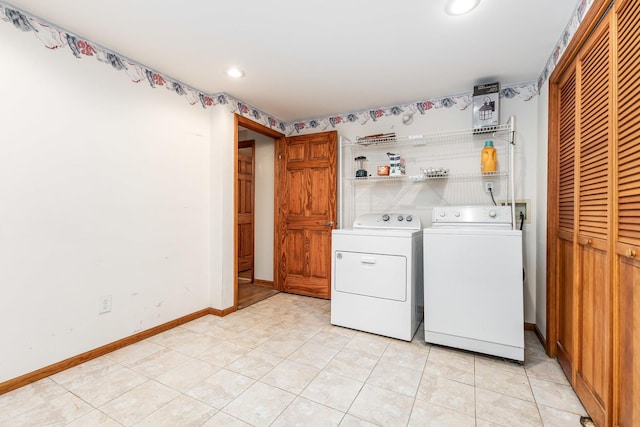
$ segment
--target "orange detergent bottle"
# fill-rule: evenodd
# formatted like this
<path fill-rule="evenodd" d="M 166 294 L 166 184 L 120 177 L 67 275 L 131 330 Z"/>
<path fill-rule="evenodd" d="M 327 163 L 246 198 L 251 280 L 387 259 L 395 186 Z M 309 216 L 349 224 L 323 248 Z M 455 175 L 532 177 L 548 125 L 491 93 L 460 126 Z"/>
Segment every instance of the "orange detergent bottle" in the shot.
<path fill-rule="evenodd" d="M 493 141 L 485 141 L 485 144 L 481 154 L 481 173 L 495 172 L 497 167 L 496 149 L 493 146 Z"/>

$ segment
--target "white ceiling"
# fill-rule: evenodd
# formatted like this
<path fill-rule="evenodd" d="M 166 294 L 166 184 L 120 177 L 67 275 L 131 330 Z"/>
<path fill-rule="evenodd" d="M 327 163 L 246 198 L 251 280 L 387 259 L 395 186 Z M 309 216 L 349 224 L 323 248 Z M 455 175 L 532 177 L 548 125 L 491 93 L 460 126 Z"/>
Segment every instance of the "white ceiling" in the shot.
<path fill-rule="evenodd" d="M 218 1 L 206 0 L 113 0 L 88 2 L 84 0 L 8 0 L 7 3 L 204 92 L 211 94 L 225 92 L 286 122 L 322 117 L 443 96 L 471 92 L 475 84 L 499 81 L 504 85 L 536 80 L 577 6 L 577 0 L 483 0 L 472 14 L 456 17 L 444 13 L 445 0 L 273 0 Z M 227 68 L 234 65 L 245 71 L 245 78 L 234 80 L 225 74 Z"/>

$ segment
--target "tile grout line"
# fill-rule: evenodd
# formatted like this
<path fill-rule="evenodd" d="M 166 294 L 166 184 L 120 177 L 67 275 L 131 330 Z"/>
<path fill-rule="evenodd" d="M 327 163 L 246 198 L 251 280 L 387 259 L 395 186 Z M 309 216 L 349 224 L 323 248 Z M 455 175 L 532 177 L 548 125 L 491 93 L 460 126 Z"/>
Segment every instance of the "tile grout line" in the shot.
<path fill-rule="evenodd" d="M 544 422 L 540 410 L 540 405 L 538 402 L 532 387 L 531 382 L 529 375 L 529 373 L 525 366 L 526 360 L 523 363 L 523 369 L 524 369 L 528 384 L 531 391 L 532 397 L 534 401 L 536 408 L 536 412 L 538 415 L 540 422 L 541 425 L 544 426 Z M 526 359 L 526 354 L 525 357 Z"/>
<path fill-rule="evenodd" d="M 431 347 L 429 347 L 427 351 L 427 356 L 423 365 L 420 381 L 418 382 L 418 386 L 414 397 L 409 415 L 406 426 L 408 426 L 411 421 L 411 417 L 412 417 L 416 402 L 418 398 L 418 394 L 425 374 L 426 365 L 428 361 L 429 356 L 431 352 Z M 420 325 L 419 328 L 421 327 Z"/>

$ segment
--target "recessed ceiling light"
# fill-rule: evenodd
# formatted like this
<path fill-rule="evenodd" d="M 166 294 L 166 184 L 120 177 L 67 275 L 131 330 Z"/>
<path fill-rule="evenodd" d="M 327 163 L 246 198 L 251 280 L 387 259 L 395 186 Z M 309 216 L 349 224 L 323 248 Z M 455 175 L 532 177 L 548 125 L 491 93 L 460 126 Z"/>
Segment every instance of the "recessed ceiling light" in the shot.
<path fill-rule="evenodd" d="M 240 78 L 244 76 L 244 72 L 241 70 L 237 68 L 233 67 L 234 68 L 230 68 L 227 70 L 227 74 L 231 77 L 236 78 Z"/>
<path fill-rule="evenodd" d="M 445 8 L 446 13 L 450 15 L 462 15 L 467 13 L 474 9 L 479 4 L 480 0 L 449 0 L 446 5 Z"/>

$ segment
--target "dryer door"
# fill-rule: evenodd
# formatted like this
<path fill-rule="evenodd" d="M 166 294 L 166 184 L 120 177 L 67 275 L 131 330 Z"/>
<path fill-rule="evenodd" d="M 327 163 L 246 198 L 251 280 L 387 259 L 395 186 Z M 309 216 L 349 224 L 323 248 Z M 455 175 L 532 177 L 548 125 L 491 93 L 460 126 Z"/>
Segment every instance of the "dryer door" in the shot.
<path fill-rule="evenodd" d="M 405 256 L 344 251 L 334 251 L 334 291 L 398 301 L 407 301 L 407 260 Z"/>

